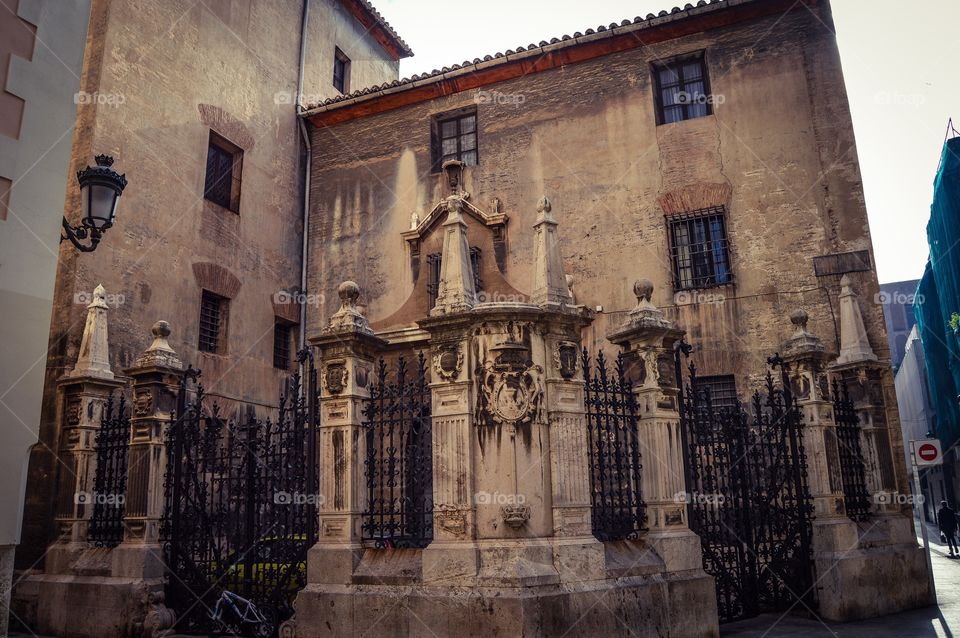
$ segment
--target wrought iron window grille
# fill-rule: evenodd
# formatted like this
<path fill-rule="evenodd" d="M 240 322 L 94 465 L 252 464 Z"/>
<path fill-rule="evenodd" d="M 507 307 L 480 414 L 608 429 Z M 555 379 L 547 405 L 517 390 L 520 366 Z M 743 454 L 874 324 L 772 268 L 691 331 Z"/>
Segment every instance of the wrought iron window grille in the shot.
<path fill-rule="evenodd" d="M 666 217 L 673 271 L 674 291 L 704 289 L 733 283 L 726 229 L 725 207 L 712 207 L 678 215 L 673 215 Z"/>

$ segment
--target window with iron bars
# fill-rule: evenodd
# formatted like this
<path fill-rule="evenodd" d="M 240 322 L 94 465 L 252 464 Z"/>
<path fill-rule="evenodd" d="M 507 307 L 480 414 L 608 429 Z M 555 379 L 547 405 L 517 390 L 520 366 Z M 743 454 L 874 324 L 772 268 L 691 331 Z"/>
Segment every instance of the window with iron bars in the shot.
<path fill-rule="evenodd" d="M 711 97 L 709 93 L 709 84 L 703 52 L 697 54 L 682 56 L 663 63 L 655 63 L 653 69 L 657 91 L 656 96 L 657 125 L 661 125 L 705 116 L 711 113 Z"/>
<path fill-rule="evenodd" d="M 667 218 L 671 252 L 675 290 L 696 289 L 714 287 L 732 282 L 725 222 L 725 207 L 713 207 Z"/>
<path fill-rule="evenodd" d="M 276 369 L 286 370 L 290 368 L 291 338 L 292 331 L 290 324 L 279 321 L 276 321 L 274 330 L 273 365 Z"/>
<path fill-rule="evenodd" d="M 224 353 L 226 349 L 226 325 L 229 299 L 203 289 L 201 299 L 198 348 L 201 352 Z"/>
<path fill-rule="evenodd" d="M 732 375 L 717 375 L 709 376 L 697 377 L 697 391 L 703 394 L 705 400 L 706 393 L 709 392 L 711 403 L 714 408 L 721 409 L 732 409 L 736 407 L 737 395 L 735 377 Z"/>
<path fill-rule="evenodd" d="M 435 305 L 438 297 L 441 272 L 442 256 L 440 252 L 427 255 L 428 276 L 427 291 L 429 300 L 428 303 L 428 309 L 432 309 Z M 474 284 L 474 289 L 478 292 L 482 290 L 482 281 L 480 277 L 481 249 L 471 246 L 470 251 L 471 268 L 473 272 Z"/>

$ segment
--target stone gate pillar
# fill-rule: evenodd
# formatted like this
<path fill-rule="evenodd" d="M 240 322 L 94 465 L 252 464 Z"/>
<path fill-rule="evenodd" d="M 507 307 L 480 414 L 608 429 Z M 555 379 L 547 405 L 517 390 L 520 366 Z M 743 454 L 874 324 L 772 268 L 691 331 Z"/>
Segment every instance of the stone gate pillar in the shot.
<path fill-rule="evenodd" d="M 126 372 L 133 380 L 129 450 L 127 466 L 126 499 L 124 517 L 124 541 L 113 551 L 113 576 L 151 579 L 164 577 L 165 569 L 159 541 L 159 529 L 165 502 L 164 481 L 167 463 L 166 436 L 176 410 L 176 402 L 184 371 L 182 363 L 167 341 L 171 331 L 167 321 L 157 321 L 152 328 L 153 341 Z"/>
<path fill-rule="evenodd" d="M 830 366 L 831 373 L 846 383 L 860 422 L 861 445 L 866 473 L 867 488 L 873 498 L 876 511 L 890 513 L 911 510 L 910 505 L 904 497 L 912 493 L 907 480 L 892 373 L 888 362 L 879 360 L 870 345 L 859 305 L 859 296 L 854 292 L 850 275 L 843 275 L 839 298 L 840 330 L 841 347 L 839 356 Z"/>
<path fill-rule="evenodd" d="M 629 312 L 624 324 L 607 336 L 608 340 L 622 348 L 627 362 L 627 371 L 633 382 L 638 405 L 638 428 L 642 461 L 642 490 L 647 507 L 649 531 L 646 538 L 663 560 L 667 572 L 703 569 L 699 537 L 688 528 L 686 499 L 692 497 L 685 482 L 683 441 L 677 401 L 678 381 L 675 377 L 673 354 L 674 344 L 684 335 L 684 331 L 674 327 L 651 302 L 654 287 L 651 281 L 641 278 L 632 286 L 638 305 Z"/>
<path fill-rule="evenodd" d="M 478 571 L 478 550 L 476 540 L 476 501 L 471 433 L 474 425 L 472 405 L 475 397 L 472 384 L 469 323 L 454 318 L 441 320 L 431 331 L 430 370 L 431 377 L 432 457 L 434 513 L 433 540 L 423 553 L 423 579 L 425 583 L 469 583 Z"/>
<path fill-rule="evenodd" d="M 123 386 L 124 382 L 116 378 L 109 365 L 107 318 L 108 307 L 105 301 L 105 289 L 99 284 L 93 293 L 93 300 L 89 305 L 78 361 L 72 370 L 58 381 L 60 404 L 60 437 L 58 455 L 61 464 L 56 498 L 57 506 L 56 519 L 58 539 L 49 549 L 45 561 L 46 573 L 63 574 L 69 565 L 86 546 L 88 523 L 93 510 L 92 497 L 96 467 L 96 438 L 108 397 Z"/>
<path fill-rule="evenodd" d="M 828 533 L 827 528 L 821 527 L 831 519 L 846 520 L 844 508 L 843 487 L 839 477 L 840 462 L 833 405 L 830 399 L 830 389 L 826 371 L 826 362 L 832 357 L 818 337 L 807 330 L 808 316 L 804 310 L 796 310 L 789 317 L 795 328 L 794 333 L 783 345 L 783 360 L 789 367 L 791 389 L 803 416 L 804 444 L 808 466 L 807 473 L 809 490 L 814 503 L 814 516 L 820 528 L 816 533 Z"/>
<path fill-rule="evenodd" d="M 362 554 L 361 535 L 362 515 L 366 508 L 367 493 L 365 475 L 366 439 L 364 428 L 364 409 L 374 378 L 374 360 L 386 343 L 375 336 L 356 304 L 360 294 L 359 285 L 347 280 L 337 289 L 342 304 L 319 336 L 310 339 L 318 361 L 320 382 L 320 421 L 318 447 L 320 486 L 318 503 L 319 531 L 318 542 L 308 552 L 307 591 L 314 584 L 350 584 Z"/>
<path fill-rule="evenodd" d="M 898 511 L 887 513 L 877 509 L 865 520 L 851 520 L 845 508 L 836 418 L 826 371 L 841 376 L 859 364 L 869 365 L 876 362 L 866 338 L 855 297 L 841 293 L 841 354 L 832 365 L 824 366 L 833 355 L 826 354 L 822 342 L 806 329 L 807 315 L 801 310 L 790 315 L 796 330 L 783 345 L 784 361 L 790 364 L 791 385 L 803 415 L 804 443 L 808 461 L 807 478 L 815 510 L 812 525 L 812 548 L 819 603 L 818 614 L 828 620 L 847 621 L 886 614 L 927 604 L 929 597 L 925 558 L 916 541 L 911 517 Z M 843 279 L 845 294 L 850 292 L 849 277 Z M 862 334 L 858 336 L 849 334 L 858 327 Z"/>

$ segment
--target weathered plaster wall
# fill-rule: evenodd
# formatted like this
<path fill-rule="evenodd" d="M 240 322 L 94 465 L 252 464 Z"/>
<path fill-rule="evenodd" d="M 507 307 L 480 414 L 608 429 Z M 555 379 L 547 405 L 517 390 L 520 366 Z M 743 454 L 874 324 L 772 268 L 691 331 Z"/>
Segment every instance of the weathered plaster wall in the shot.
<path fill-rule="evenodd" d="M 45 446 L 54 447 L 58 436 L 58 406 L 53 382 L 74 364 L 84 323 L 86 299 L 100 282 L 108 292 L 111 362 L 115 372 L 122 372 L 150 342 L 149 327 L 158 319 L 168 319 L 174 331 L 169 341 L 184 361 L 202 369 L 204 386 L 229 407 L 233 398 L 261 406 L 275 405 L 283 372 L 273 368 L 274 293 L 299 287 L 302 238 L 302 159 L 293 99 L 297 84 L 302 3 L 267 0 L 238 0 L 141 2 L 137 0 L 94 0 L 81 83 L 84 91 L 102 98 L 79 108 L 71 167 L 85 167 L 96 153 L 111 154 L 130 182 L 121 200 L 117 222 L 94 253 L 81 255 L 65 244 L 61 249 L 47 369 L 41 441 L 32 458 L 30 506 L 25 528 L 34 553 L 23 561 L 38 559 L 49 538 L 53 488 L 57 467 Z M 354 39 L 344 14 L 333 20 L 334 31 L 323 26 L 334 12 L 333 2 L 313 0 L 307 56 L 315 65 L 328 64 L 325 81 L 306 88 L 327 97 L 337 94 L 331 83 L 333 37 L 349 39 L 344 47 L 371 61 L 357 66 L 366 80 L 381 82 L 396 79 L 396 64 L 384 51 L 379 66 L 370 41 Z M 244 150 L 239 215 L 203 199 L 208 137 L 211 128 Z M 197 352 L 201 275 L 222 268 L 212 279 L 240 281 L 230 303 L 225 355 Z M 79 205 L 75 180 L 69 180 L 66 211 L 72 220 Z"/>
<path fill-rule="evenodd" d="M 333 86 L 333 65 L 335 48 L 339 48 L 350 60 L 350 71 L 347 92 L 397 79 L 399 75 L 399 62 L 385 55 L 383 48 L 369 32 L 343 6 L 338 0 L 310 0 L 310 13 L 308 21 L 308 40 L 310 44 L 306 52 L 304 75 L 304 102 L 310 104 L 340 94 Z"/>
<path fill-rule="evenodd" d="M 766 359 L 790 333 L 789 311 L 802 305 L 811 315 L 810 327 L 830 345 L 836 342 L 834 317 L 829 298 L 837 294 L 836 281 L 818 281 L 811 262 L 815 255 L 872 248 L 836 42 L 829 30 L 829 10 L 821 5 L 814 16 L 808 9 L 686 37 L 483 87 L 507 97 L 478 104 L 480 165 L 466 168 L 466 186 L 477 206 L 489 210 L 495 196 L 509 216 L 506 279 L 515 289 L 529 293 L 532 283 L 532 232 L 537 198 L 547 193 L 560 226 L 565 264 L 579 303 L 604 307 L 587 338 L 597 343 L 635 302 L 629 288 L 636 277 L 647 276 L 657 284 L 654 301 L 687 330 L 705 374 L 737 373 L 740 392 L 750 390 L 744 376 L 761 373 Z M 310 291 L 325 293 L 328 305 L 311 308 L 308 335 L 335 309 L 335 286 L 348 277 L 361 284 L 372 323 L 391 316 L 410 294 L 413 280 L 406 246 L 399 235 L 416 209 L 422 215 L 446 192 L 439 176 L 430 173 L 430 117 L 476 103 L 477 91 L 469 91 L 313 130 L 313 154 Z M 675 296 L 672 286 L 665 212 L 726 204 L 734 285 Z M 656 127 L 650 65 L 654 60 L 705 49 L 712 91 L 717 99 L 712 116 Z M 883 357 L 887 351 L 881 308 L 872 303 L 877 287 L 875 272 L 856 274 L 872 346 Z"/>

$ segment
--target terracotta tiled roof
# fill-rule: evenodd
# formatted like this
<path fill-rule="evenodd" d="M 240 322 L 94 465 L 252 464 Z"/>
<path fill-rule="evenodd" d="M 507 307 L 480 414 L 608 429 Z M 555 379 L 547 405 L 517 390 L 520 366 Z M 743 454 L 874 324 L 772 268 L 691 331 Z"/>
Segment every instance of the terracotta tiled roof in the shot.
<path fill-rule="evenodd" d="M 357 0 L 371 17 L 378 23 L 395 43 L 402 52 L 404 57 L 409 57 L 414 55 L 413 51 L 407 44 L 396 32 L 373 5 L 367 0 Z"/>
<path fill-rule="evenodd" d="M 547 47 L 556 48 L 552 45 L 572 44 L 585 40 L 589 41 L 654 26 L 682 19 L 693 15 L 720 10 L 727 7 L 756 2 L 760 0 L 699 0 L 696 5 L 686 4 L 683 8 L 675 7 L 670 11 L 662 10 L 656 15 L 650 13 L 644 18 L 636 17 L 632 20 L 627 19 L 581 32 L 541 41 L 537 44 L 530 44 L 479 58 L 439 69 L 386 83 L 365 88 L 343 95 L 333 97 L 309 106 L 302 114 L 309 115 L 311 110 L 333 108 L 338 104 L 350 102 L 360 97 L 379 93 L 393 88 L 433 81 L 455 74 L 472 72 L 480 65 L 487 66 L 523 56 L 538 54 Z M 370 6 L 370 10 L 375 11 L 366 0 L 359 0 Z"/>

